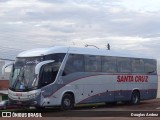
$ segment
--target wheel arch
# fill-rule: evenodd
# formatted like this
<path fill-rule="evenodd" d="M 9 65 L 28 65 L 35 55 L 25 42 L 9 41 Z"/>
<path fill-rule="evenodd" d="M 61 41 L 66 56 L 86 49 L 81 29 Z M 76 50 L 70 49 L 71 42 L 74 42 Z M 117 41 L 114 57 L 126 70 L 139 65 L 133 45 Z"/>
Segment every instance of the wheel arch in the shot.
<path fill-rule="evenodd" d="M 136 88 L 132 90 L 130 98 L 131 98 L 133 92 L 138 92 L 141 99 L 141 97 L 140 90 L 137 88 Z"/>
<path fill-rule="evenodd" d="M 61 97 L 60 102 L 61 102 L 64 95 L 67 94 L 71 95 L 73 97 L 74 103 L 75 105 L 75 93 L 71 90 L 67 90 L 69 91 L 64 91 L 61 95 Z"/>
<path fill-rule="evenodd" d="M 130 103 L 130 104 L 135 105 L 139 104 L 141 99 L 140 92 L 140 90 L 138 89 L 134 89 L 131 94 Z"/>

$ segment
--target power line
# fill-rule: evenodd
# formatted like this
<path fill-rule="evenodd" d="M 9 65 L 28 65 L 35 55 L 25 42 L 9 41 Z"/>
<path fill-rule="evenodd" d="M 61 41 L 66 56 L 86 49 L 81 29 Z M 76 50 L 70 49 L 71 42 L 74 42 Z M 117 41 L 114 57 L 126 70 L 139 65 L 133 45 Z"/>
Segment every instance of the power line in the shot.
<path fill-rule="evenodd" d="M 11 59 L 6 59 L 0 58 L 0 60 L 4 60 L 11 61 L 15 61 Z"/>
<path fill-rule="evenodd" d="M 0 46 L 0 49 L 3 50 L 9 50 L 20 51 L 24 51 L 24 49 L 14 48 L 8 47 Z"/>

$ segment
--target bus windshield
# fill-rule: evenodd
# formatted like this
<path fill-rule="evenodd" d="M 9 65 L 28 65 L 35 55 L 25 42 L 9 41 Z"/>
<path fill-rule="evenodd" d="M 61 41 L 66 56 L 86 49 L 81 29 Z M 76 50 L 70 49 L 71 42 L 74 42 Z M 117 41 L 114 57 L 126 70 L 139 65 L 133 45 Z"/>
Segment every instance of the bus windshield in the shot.
<path fill-rule="evenodd" d="M 44 59 L 42 58 L 44 57 L 31 57 L 33 58 L 29 57 L 31 58 L 17 58 L 13 67 L 12 70 L 10 78 L 10 82 L 9 85 L 10 89 L 12 89 L 20 91 L 29 89 L 33 89 L 33 88 L 32 84 L 35 78 L 36 78 L 35 73 L 35 66 Z"/>

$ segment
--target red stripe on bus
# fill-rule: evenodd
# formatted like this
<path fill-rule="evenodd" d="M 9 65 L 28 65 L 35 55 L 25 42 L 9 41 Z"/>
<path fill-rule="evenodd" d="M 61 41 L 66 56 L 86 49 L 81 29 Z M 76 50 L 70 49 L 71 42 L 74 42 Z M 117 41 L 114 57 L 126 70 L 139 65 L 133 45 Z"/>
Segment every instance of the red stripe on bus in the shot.
<path fill-rule="evenodd" d="M 91 75 L 80 78 L 74 79 L 76 80 L 71 81 L 66 84 L 65 84 L 55 91 L 49 95 L 46 95 L 46 96 L 42 94 L 44 97 L 50 97 L 59 90 L 65 86 L 73 82 L 86 78 L 96 76 L 110 75 L 116 75 L 114 76 L 119 75 L 148 75 L 146 74 L 94 74 L 96 75 Z"/>
<path fill-rule="evenodd" d="M 100 94 L 104 94 L 108 92 L 101 92 L 103 93 L 98 93 L 94 95 L 88 97 L 84 99 L 77 103 L 78 104 L 79 104 L 88 99 L 92 97 L 99 96 Z M 130 92 L 128 91 L 132 92 L 134 90 L 119 90 L 115 91 L 108 91 L 111 92 L 121 92 L 119 91 L 126 92 Z M 140 92 L 143 91 L 157 91 L 157 89 L 143 89 L 139 90 Z"/>

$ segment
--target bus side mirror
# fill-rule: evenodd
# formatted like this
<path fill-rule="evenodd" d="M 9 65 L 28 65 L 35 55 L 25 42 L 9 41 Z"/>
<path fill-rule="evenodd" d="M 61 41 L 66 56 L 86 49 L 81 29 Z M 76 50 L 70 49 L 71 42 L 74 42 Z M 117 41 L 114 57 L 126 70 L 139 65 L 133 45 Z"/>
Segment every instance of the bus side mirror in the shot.
<path fill-rule="evenodd" d="M 11 63 L 5 64 L 2 68 L 2 76 L 4 76 L 5 72 L 5 68 L 6 68 L 14 64 L 13 62 Z"/>
<path fill-rule="evenodd" d="M 38 75 L 42 66 L 46 64 L 54 62 L 56 60 L 45 60 L 47 61 L 43 61 L 37 64 L 35 68 L 35 75 Z"/>

